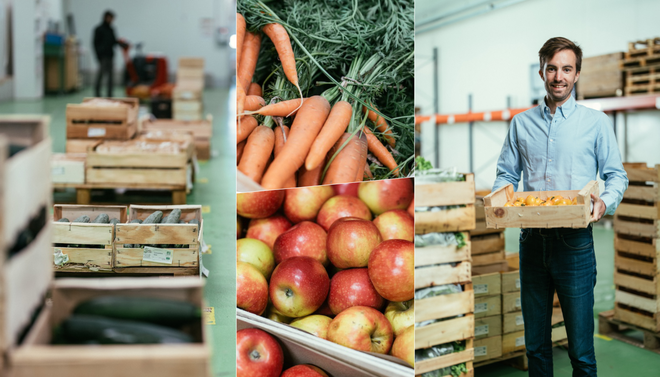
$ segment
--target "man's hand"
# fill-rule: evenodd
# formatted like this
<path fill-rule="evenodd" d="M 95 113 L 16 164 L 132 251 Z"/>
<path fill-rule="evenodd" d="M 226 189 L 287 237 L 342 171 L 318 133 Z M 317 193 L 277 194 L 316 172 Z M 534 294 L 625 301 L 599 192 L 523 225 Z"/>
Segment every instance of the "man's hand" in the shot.
<path fill-rule="evenodd" d="M 591 197 L 594 203 L 593 208 L 592 214 L 590 222 L 598 222 L 602 217 L 605 213 L 606 209 L 606 206 L 602 199 L 591 193 Z"/>

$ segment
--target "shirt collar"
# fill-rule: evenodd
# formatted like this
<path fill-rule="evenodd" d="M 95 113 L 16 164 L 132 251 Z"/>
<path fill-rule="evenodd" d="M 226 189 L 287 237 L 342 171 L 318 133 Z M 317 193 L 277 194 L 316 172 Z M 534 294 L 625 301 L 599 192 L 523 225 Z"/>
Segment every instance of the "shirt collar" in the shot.
<path fill-rule="evenodd" d="M 575 98 L 571 95 L 567 101 L 561 106 L 557 107 L 555 114 L 556 117 L 559 113 L 565 120 L 569 117 L 575 109 L 577 105 Z M 545 101 L 545 96 L 540 104 L 541 114 L 544 120 L 546 120 L 546 114 L 549 118 L 550 114 L 550 110 Z"/>

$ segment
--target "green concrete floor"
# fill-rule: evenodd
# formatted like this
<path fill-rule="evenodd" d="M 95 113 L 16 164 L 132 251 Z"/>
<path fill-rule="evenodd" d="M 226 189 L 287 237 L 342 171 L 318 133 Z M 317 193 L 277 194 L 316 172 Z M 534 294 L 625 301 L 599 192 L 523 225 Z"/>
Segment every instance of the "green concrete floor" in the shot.
<path fill-rule="evenodd" d="M 213 376 L 235 376 L 235 245 L 235 181 L 235 134 L 229 125 L 233 123 L 233 107 L 230 107 L 229 89 L 214 89 L 204 91 L 204 110 L 213 115 L 212 158 L 207 162 L 200 162 L 200 170 L 191 194 L 187 196 L 187 204 L 199 204 L 205 206 L 204 221 L 204 240 L 211 248 L 211 254 L 203 254 L 203 265 L 211 272 L 206 282 L 204 294 L 208 306 L 214 308 L 215 324 L 207 326 L 207 336 L 212 346 L 212 355 Z M 33 100 L 0 102 L 0 114 L 46 114 L 51 116 L 50 133 L 53 140 L 53 153 L 61 153 L 65 152 L 65 111 L 67 103 L 80 103 L 82 99 L 93 95 L 91 88 L 76 93 L 57 96 L 49 96 L 39 100 Z M 55 194 L 55 202 L 75 200 L 75 192 Z M 120 204 L 137 204 L 140 200 L 152 201 L 152 197 L 135 196 Z M 122 88 L 115 88 L 115 95 L 122 95 Z"/>
<path fill-rule="evenodd" d="M 660 376 L 660 355 L 607 337 L 601 337 L 595 334 L 594 339 L 599 377 L 642 376 Z M 614 250 L 613 245 L 614 233 L 612 229 L 600 224 L 594 227 L 594 236 L 597 264 L 597 283 L 595 289 L 594 317 L 596 334 L 598 330 L 598 312 L 614 309 L 614 287 L 613 283 L 614 261 Z M 509 366 L 500 363 L 480 367 L 475 372 L 475 376 L 482 377 L 509 377 L 527 376 L 527 372 L 520 371 Z M 567 350 L 556 347 L 553 350 L 554 376 L 570 376 L 573 372 Z M 517 252 L 520 230 L 516 228 L 508 228 L 505 233 L 506 245 L 506 250 L 510 252 Z M 641 332 L 634 331 L 626 335 L 628 335 L 642 339 Z"/>

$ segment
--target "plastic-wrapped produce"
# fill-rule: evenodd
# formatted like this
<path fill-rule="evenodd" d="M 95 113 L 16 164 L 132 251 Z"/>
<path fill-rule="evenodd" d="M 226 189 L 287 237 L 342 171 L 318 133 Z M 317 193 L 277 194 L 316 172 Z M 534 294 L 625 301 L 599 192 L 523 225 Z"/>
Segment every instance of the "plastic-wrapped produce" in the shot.
<path fill-rule="evenodd" d="M 459 293 L 462 292 L 462 288 L 460 284 L 448 284 L 446 285 L 442 285 L 425 288 L 416 291 L 414 299 L 419 300 L 442 295 Z"/>
<path fill-rule="evenodd" d="M 450 168 L 446 169 L 432 169 L 421 171 L 416 172 L 415 177 L 415 184 L 439 183 L 440 182 L 450 182 L 465 181 L 465 175 L 461 173 L 457 173 L 455 168 Z"/>
<path fill-rule="evenodd" d="M 429 348 L 417 350 L 415 352 L 415 362 L 434 358 L 451 354 L 451 353 L 460 352 L 465 350 L 465 344 L 463 340 L 462 342 L 454 342 L 433 346 Z M 422 377 L 443 377 L 449 375 L 457 377 L 462 373 L 467 372 L 467 369 L 464 363 L 428 372 L 422 374 Z"/>
<path fill-rule="evenodd" d="M 447 210 L 455 209 L 463 207 L 465 207 L 465 205 L 451 205 L 447 206 L 425 206 L 415 207 L 415 212 L 437 212 Z"/>
<path fill-rule="evenodd" d="M 457 232 L 458 233 L 450 232 L 446 233 L 430 233 L 419 235 L 415 235 L 415 247 L 424 247 L 434 245 L 447 246 L 456 245 L 460 248 L 466 245 L 466 241 L 463 233 Z"/>

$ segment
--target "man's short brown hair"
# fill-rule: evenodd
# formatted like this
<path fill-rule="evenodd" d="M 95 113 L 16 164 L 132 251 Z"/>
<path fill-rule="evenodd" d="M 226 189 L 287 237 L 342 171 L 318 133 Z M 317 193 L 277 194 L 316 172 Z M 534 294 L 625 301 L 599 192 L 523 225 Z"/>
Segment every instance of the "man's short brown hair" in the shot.
<path fill-rule="evenodd" d="M 581 69 L 582 51 L 580 47 L 573 42 L 565 38 L 561 37 L 556 37 L 548 40 L 545 43 L 539 51 L 540 67 L 542 69 L 547 61 L 551 59 L 557 52 L 567 49 L 573 51 L 576 57 L 576 71 L 580 73 Z"/>

